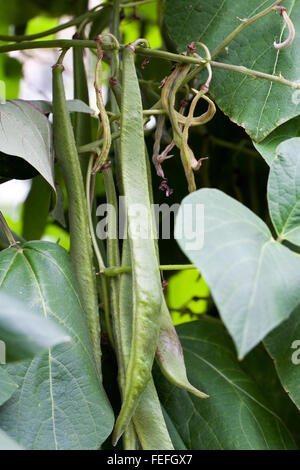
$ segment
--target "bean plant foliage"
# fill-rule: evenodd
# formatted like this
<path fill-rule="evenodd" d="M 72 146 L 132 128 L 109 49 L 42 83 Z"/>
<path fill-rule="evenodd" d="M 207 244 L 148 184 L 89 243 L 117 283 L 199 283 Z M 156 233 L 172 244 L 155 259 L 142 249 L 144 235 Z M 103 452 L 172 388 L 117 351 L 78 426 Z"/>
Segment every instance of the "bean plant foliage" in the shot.
<path fill-rule="evenodd" d="M 14 184 L 11 180 L 32 180 L 16 224 L 2 201 L 0 219 L 0 450 L 296 450 L 300 444 L 300 80 L 300 9 L 296 0 L 226 0 L 170 0 L 104 1 L 91 8 L 88 1 L 46 2 L 31 0 L 22 3 L 1 1 L 0 77 L 7 90 L 0 103 L 0 190 Z M 38 60 L 41 49 L 54 49 L 56 58 L 47 70 L 52 92 L 43 99 L 19 94 L 24 53 Z M 68 71 L 73 73 L 73 98 L 65 78 Z"/>

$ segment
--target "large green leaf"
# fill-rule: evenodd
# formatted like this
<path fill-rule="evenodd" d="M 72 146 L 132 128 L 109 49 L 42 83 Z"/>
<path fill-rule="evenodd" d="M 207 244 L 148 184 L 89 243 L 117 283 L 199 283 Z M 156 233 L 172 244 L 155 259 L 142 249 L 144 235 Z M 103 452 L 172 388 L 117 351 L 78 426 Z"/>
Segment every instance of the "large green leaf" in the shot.
<path fill-rule="evenodd" d="M 42 317 L 38 317 L 26 306 L 18 300 L 5 294 L 0 291 L 0 339 L 5 343 L 6 355 L 7 361 L 14 360 L 28 359 L 41 352 L 62 343 L 70 341 L 70 337 L 68 337 L 62 326 L 58 326 L 56 322 Z"/>
<path fill-rule="evenodd" d="M 0 135 L 0 152 L 2 152 L 0 162 L 0 175 L 12 178 L 16 177 L 22 179 L 22 174 L 15 175 L 14 171 L 17 171 L 19 164 L 16 163 L 16 157 L 23 159 L 27 164 L 24 168 L 24 179 L 30 176 L 29 171 L 32 171 L 28 164 L 46 180 L 55 191 L 54 177 L 53 172 L 53 157 L 51 147 L 51 139 L 50 126 L 48 121 L 41 111 L 30 103 L 22 100 L 11 100 L 4 103 L 0 103 L 0 114 L 1 118 Z M 10 167 L 10 159 L 12 162 L 13 173 Z"/>
<path fill-rule="evenodd" d="M 277 127 L 300 113 L 300 107 L 299 100 L 293 99 L 295 89 L 261 79 L 254 80 L 246 75 L 214 69 L 213 79 L 210 89 L 212 95 L 222 110 L 235 122 L 244 127 L 251 137 L 259 142 Z M 248 18 L 258 13 L 274 3 L 274 0 L 246 0 L 239 2 L 232 0 L 191 0 L 187 2 L 180 0 L 165 0 L 166 8 L 166 22 L 171 37 L 182 52 L 191 41 L 203 41 L 212 52 L 240 23 L 242 18 Z M 228 48 L 218 55 L 217 60 L 222 62 L 240 65 L 274 75 L 281 75 L 290 80 L 297 81 L 300 76 L 300 63 L 298 59 L 298 55 L 300 44 L 300 36 L 296 35 L 294 43 L 285 50 L 276 50 L 273 46 L 274 40 L 285 38 L 287 29 L 283 20 L 280 16 L 273 12 L 249 26 L 230 43 Z M 286 0 L 284 4 L 294 23 L 297 31 L 300 25 L 300 10 L 296 5 L 296 0 Z"/>
<path fill-rule="evenodd" d="M 282 142 L 277 149 L 277 155 L 272 164 L 271 167 L 268 185 L 268 200 L 271 218 L 274 226 L 279 237 L 283 240 L 287 240 L 297 245 L 300 245 L 300 138 L 294 138 Z"/>
<path fill-rule="evenodd" d="M 2 430 L 0 428 L 0 450 L 26 450 L 17 443 L 9 436 Z"/>
<path fill-rule="evenodd" d="M 49 318 L 61 325 L 71 338 L 72 342 L 57 346 L 29 361 L 25 361 L 7 365 L 7 371 L 20 387 L 13 397 L 0 409 L 0 420 L 2 428 L 25 447 L 31 449 L 97 449 L 110 433 L 113 425 L 113 415 L 96 371 L 89 334 L 81 304 L 77 294 L 75 281 L 67 252 L 60 246 L 46 242 L 28 242 L 23 247 L 23 253 L 9 248 L 0 253 L 0 291 L 17 296 L 37 317 Z"/>
<path fill-rule="evenodd" d="M 162 404 L 186 448 L 196 450 L 235 450 L 292 449 L 296 447 L 290 433 L 281 419 L 274 411 L 270 404 L 251 376 L 245 372 L 236 358 L 233 344 L 221 323 L 216 320 L 205 317 L 196 322 L 184 324 L 177 327 L 183 347 L 189 378 L 197 387 L 205 391 L 211 397 L 206 400 L 201 400 L 190 394 L 175 387 L 166 381 L 160 374 L 156 373 L 156 382 Z"/>
<path fill-rule="evenodd" d="M 0 406 L 8 400 L 13 394 L 16 390 L 17 389 L 17 385 L 11 378 L 8 373 L 4 370 L 3 366 L 0 365 Z"/>
<path fill-rule="evenodd" d="M 264 342 L 270 354 L 275 361 L 275 365 L 280 379 L 285 389 L 298 408 L 300 409 L 300 329 L 300 307 L 297 307 L 288 320 L 280 327 L 275 330 L 265 338 Z"/>
<path fill-rule="evenodd" d="M 263 339 L 269 332 L 287 318 L 300 301 L 300 258 L 284 246 L 274 240 L 268 228 L 261 219 L 240 203 L 220 191 L 213 189 L 204 189 L 191 194 L 183 200 L 177 219 L 175 235 L 183 251 L 196 266 L 209 286 L 222 318 L 235 342 L 240 359 Z M 204 229 L 204 243 L 203 248 L 189 238 L 194 232 Z M 196 209 L 202 206 L 204 210 L 204 220 L 195 220 Z"/>
<path fill-rule="evenodd" d="M 276 156 L 276 152 L 277 148 L 280 144 L 286 140 L 296 137 L 300 137 L 300 116 L 293 119 L 282 125 L 275 130 L 265 139 L 260 143 L 253 143 L 258 152 L 262 155 L 266 162 L 270 165 Z"/>

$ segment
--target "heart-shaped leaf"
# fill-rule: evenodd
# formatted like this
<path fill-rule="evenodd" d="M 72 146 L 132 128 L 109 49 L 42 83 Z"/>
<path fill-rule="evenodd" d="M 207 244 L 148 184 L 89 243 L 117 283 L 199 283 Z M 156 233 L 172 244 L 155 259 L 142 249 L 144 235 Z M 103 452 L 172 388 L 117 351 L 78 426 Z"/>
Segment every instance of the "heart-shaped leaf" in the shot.
<path fill-rule="evenodd" d="M 270 213 L 273 224 L 280 239 L 289 241 L 300 246 L 300 138 L 294 138 L 282 142 L 277 149 L 277 154 L 271 166 L 270 174 L 268 184 L 268 200 Z"/>
<path fill-rule="evenodd" d="M 201 400 L 187 392 L 174 387 L 164 379 L 157 369 L 155 376 L 159 395 L 163 406 L 172 425 L 171 436 L 178 437 L 176 441 L 182 449 L 182 442 L 187 449 L 198 450 L 245 450 L 296 449 L 295 443 L 285 424 L 274 410 L 268 399 L 268 394 L 271 388 L 264 394 L 257 385 L 251 375 L 243 370 L 242 365 L 236 358 L 232 342 L 223 325 L 218 321 L 204 316 L 200 321 L 179 325 L 177 329 L 183 348 L 185 361 L 189 378 L 198 388 L 203 390 L 211 397 L 206 400 Z M 177 436 L 174 432 L 174 427 L 177 432 Z"/>
<path fill-rule="evenodd" d="M 40 317 L 33 313 L 19 301 L 12 297 L 0 292 L 0 338 L 5 344 L 6 361 L 30 358 L 44 350 L 46 350 L 59 344 L 70 341 L 70 336 L 69 338 L 61 326 L 58 326 L 56 322 Z"/>
<path fill-rule="evenodd" d="M 67 252 L 58 245 L 46 242 L 29 242 L 24 245 L 21 252 L 11 248 L 0 252 L 0 292 L 16 296 L 37 318 L 50 319 L 62 327 L 71 338 L 71 342 L 52 348 L 31 360 L 8 364 L 5 369 L 20 387 L 11 399 L 3 405 L 0 411 L 0 420 L 2 428 L 28 449 L 97 449 L 111 432 L 113 424 L 113 415 L 97 373 L 91 347 L 91 342 L 84 314 L 77 292 L 76 284 Z"/>
<path fill-rule="evenodd" d="M 30 103 L 22 100 L 11 100 L 4 103 L 0 103 L 0 116 L 1 120 L 0 133 L 0 150 L 3 154 L 5 169 L 5 173 L 1 174 L 1 157 L 0 160 L 0 175 L 6 176 L 9 169 L 9 161 L 10 157 L 19 157 L 33 167 L 36 172 L 41 174 L 46 181 L 48 182 L 55 192 L 54 176 L 53 171 L 53 157 L 51 147 L 51 134 L 49 122 L 44 114 L 37 108 Z M 14 178 L 13 172 L 9 177 Z M 25 177 L 30 177 L 26 173 Z"/>
<path fill-rule="evenodd" d="M 175 235 L 181 248 L 202 274 L 210 289 L 221 316 L 235 342 L 240 359 L 242 358 L 274 328 L 287 318 L 300 301 L 300 258 L 284 246 L 274 240 L 267 226 L 252 212 L 234 199 L 215 189 L 203 189 L 189 195 L 183 200 L 177 218 Z M 194 218 L 198 208 L 204 208 L 204 220 Z M 204 234 L 204 247 L 199 246 L 199 233 L 202 229 Z M 193 234 L 195 240 L 190 240 Z"/>
<path fill-rule="evenodd" d="M 300 113 L 300 100 L 295 97 L 298 90 L 262 79 L 255 80 L 248 76 L 214 68 L 210 91 L 220 108 L 235 122 L 245 128 L 247 132 L 254 140 L 259 142 L 277 127 Z M 171 37 L 182 52 L 191 41 L 202 41 L 212 51 L 237 27 L 241 24 L 242 19 L 252 17 L 273 4 L 275 0 L 245 0 L 238 2 L 234 0 L 191 0 L 187 2 L 180 0 L 166 0 L 165 16 L 168 29 Z M 286 78 L 293 81 L 299 80 L 300 74 L 300 63 L 298 59 L 300 43 L 300 37 L 297 33 L 293 44 L 284 50 L 278 50 L 273 47 L 274 40 L 280 41 L 287 36 L 287 28 L 282 18 L 273 12 L 249 26 L 230 43 L 227 49 L 218 55 L 216 61 L 240 65 L 266 73 L 276 75 L 282 75 Z M 300 25 L 300 10 L 297 6 L 296 0 L 288 0 L 284 3 L 297 31 Z"/>
<path fill-rule="evenodd" d="M 284 388 L 300 410 L 300 374 L 299 376 L 300 366 L 300 307 L 297 307 L 288 320 L 280 327 L 276 329 L 265 338 L 264 342 L 272 358 L 274 359 L 276 368 L 280 379 Z"/>

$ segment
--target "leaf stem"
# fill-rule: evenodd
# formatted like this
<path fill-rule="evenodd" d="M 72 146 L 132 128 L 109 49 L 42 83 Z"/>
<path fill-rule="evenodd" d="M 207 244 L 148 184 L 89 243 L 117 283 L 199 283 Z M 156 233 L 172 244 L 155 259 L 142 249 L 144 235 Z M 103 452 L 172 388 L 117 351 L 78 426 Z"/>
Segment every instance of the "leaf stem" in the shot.
<path fill-rule="evenodd" d="M 92 199 L 91 194 L 91 187 L 92 169 L 94 161 L 94 156 L 92 155 L 89 160 L 87 171 L 86 180 L 86 195 L 88 212 L 89 226 L 93 247 L 97 261 L 100 273 L 101 291 L 101 295 L 103 303 L 103 307 L 107 332 L 111 346 L 114 348 L 114 341 L 110 318 L 110 302 L 109 297 L 108 286 L 106 278 L 102 275 L 106 268 L 97 242 L 92 219 L 91 202 Z"/>
<path fill-rule="evenodd" d="M 164 51 L 141 47 L 136 47 L 135 51 L 137 54 L 149 57 L 156 57 L 175 62 L 182 63 L 188 63 L 198 65 L 204 65 L 201 68 L 197 67 L 187 76 L 186 81 L 190 81 L 208 62 L 213 67 L 238 73 L 251 76 L 254 78 L 260 78 L 282 84 L 296 89 L 300 89 L 300 84 L 295 82 L 290 81 L 281 76 L 272 75 L 240 66 L 207 60 L 195 57 L 182 55 Z M 85 40 L 63 40 L 36 41 L 19 43 L 0 46 L 0 53 L 22 50 L 45 48 L 60 48 L 81 47 L 93 49 L 97 49 L 97 45 L 95 41 Z M 113 44 L 103 43 L 102 45 L 102 49 L 108 51 L 114 50 L 116 48 Z M 120 45 L 120 50 L 124 49 L 125 45 Z"/>
<path fill-rule="evenodd" d="M 240 66 L 218 62 L 211 61 L 211 66 L 217 68 L 230 71 L 239 73 L 250 76 L 255 79 L 259 78 L 267 80 L 272 82 L 279 83 L 286 86 L 297 89 L 300 89 L 300 84 L 295 82 L 290 81 L 279 75 L 279 76 L 268 74 L 255 70 L 249 69 L 243 66 Z"/>
<path fill-rule="evenodd" d="M 285 0 L 278 0 L 269 7 L 257 14 L 249 18 L 241 20 L 241 24 L 234 30 L 217 46 L 212 53 L 212 57 L 214 58 L 215 57 L 228 46 L 230 42 L 236 38 L 242 31 L 250 25 L 264 17 L 272 12 L 276 6 L 280 5 Z"/>
<path fill-rule="evenodd" d="M 23 252 L 22 248 L 19 245 L 14 238 L 10 229 L 4 217 L 2 212 L 0 210 L 0 222 L 2 226 L 9 243 L 9 247 L 12 247 L 16 249 L 17 251 L 22 252 Z"/>

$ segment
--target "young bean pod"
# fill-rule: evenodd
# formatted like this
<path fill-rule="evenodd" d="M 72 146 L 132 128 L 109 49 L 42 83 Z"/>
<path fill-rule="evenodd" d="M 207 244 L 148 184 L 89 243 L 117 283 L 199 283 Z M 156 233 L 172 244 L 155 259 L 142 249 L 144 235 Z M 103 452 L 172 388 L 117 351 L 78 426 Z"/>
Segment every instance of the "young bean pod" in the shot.
<path fill-rule="evenodd" d="M 143 450 L 172 450 L 173 446 L 164 419 L 161 408 L 160 403 L 152 377 L 151 377 L 143 393 L 132 419 L 135 429 Z M 120 284 L 120 327 L 122 339 L 122 349 L 124 361 L 127 367 L 130 357 L 132 335 L 133 305 L 132 300 L 132 277 L 131 273 L 125 273 L 121 275 Z M 131 265 L 131 260 L 129 240 L 125 239 L 123 243 L 122 266 L 127 266 Z M 126 450 L 132 450 L 128 446 Z"/>
<path fill-rule="evenodd" d="M 69 206 L 70 239 L 71 245 L 71 256 L 78 285 L 79 293 L 87 319 L 91 336 L 94 354 L 99 373 L 101 374 L 100 326 L 99 321 L 97 293 L 93 263 L 93 257 L 89 229 L 88 212 L 82 175 L 72 126 L 69 112 L 68 112 L 62 75 L 64 68 L 61 62 L 64 56 L 64 52 L 53 68 L 53 123 L 54 145 L 56 158 L 62 170 L 67 190 Z"/>
<path fill-rule="evenodd" d="M 116 443 L 128 425 L 151 376 L 151 371 L 158 339 L 162 297 L 161 293 L 159 268 L 157 260 L 154 241 L 150 236 L 152 222 L 145 156 L 142 101 L 135 66 L 132 48 L 125 47 L 123 53 L 123 76 L 121 126 L 122 182 L 126 199 L 129 235 L 132 264 L 134 298 L 133 303 L 134 311 L 132 344 L 129 362 L 126 373 L 126 382 L 124 399 L 120 414 L 117 420 L 114 433 L 114 442 Z M 144 213 L 142 216 L 134 211 L 136 202 L 142 204 Z M 137 234 L 137 226 L 140 230 Z"/>

